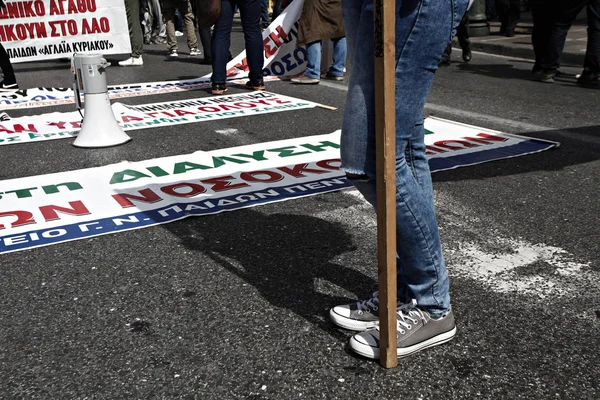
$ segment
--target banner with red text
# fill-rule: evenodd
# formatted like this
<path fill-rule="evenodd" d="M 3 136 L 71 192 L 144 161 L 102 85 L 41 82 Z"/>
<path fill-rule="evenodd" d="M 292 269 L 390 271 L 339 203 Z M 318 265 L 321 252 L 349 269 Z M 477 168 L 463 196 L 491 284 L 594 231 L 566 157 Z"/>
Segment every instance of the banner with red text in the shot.
<path fill-rule="evenodd" d="M 175 156 L 137 162 L 123 162 L 102 167 L 0 181 L 0 254 L 161 224 L 192 216 L 207 215 L 338 190 L 351 186 L 339 168 L 340 131 L 327 135 L 313 136 Z M 427 153 L 432 172 L 543 151 L 558 145 L 554 142 L 503 134 L 475 127 L 432 118 L 427 118 L 426 135 Z"/>
<path fill-rule="evenodd" d="M 120 103 L 112 104 L 113 113 L 120 126 L 124 131 L 160 127 L 230 118 L 250 116 L 283 111 L 296 110 L 316 107 L 317 103 L 264 91 L 258 91 L 245 94 L 236 94 L 139 105 L 127 105 Z M 82 118 L 78 111 L 65 113 L 57 112 L 11 119 L 5 112 L 0 118 L 0 145 L 27 143 L 66 138 L 71 138 L 77 135 L 81 127 Z"/>
<path fill-rule="evenodd" d="M 13 63 L 70 57 L 75 53 L 92 53 L 111 54 L 130 53 L 131 49 L 126 14 L 123 0 L 5 0 L 6 7 L 0 10 L 0 40 Z"/>
<path fill-rule="evenodd" d="M 292 76 L 302 73 L 306 67 L 306 51 L 304 47 L 296 48 L 298 20 L 302 9 L 303 0 L 294 0 L 274 22 L 262 32 L 265 58 L 263 73 L 266 81 L 276 80 L 278 76 Z M 33 108 L 74 103 L 74 95 L 71 87 L 55 88 L 41 88 L 22 89 L 10 92 L 0 92 L 0 110 L 5 110 L 19 108 Z M 201 89 L 211 87 L 210 74 L 194 79 L 154 82 L 121 84 L 108 87 L 109 98 L 114 100 L 120 98 L 168 93 Z M 228 81 L 232 84 L 244 84 L 248 74 L 248 68 L 245 50 L 227 64 Z M 73 52 L 61 57 L 71 57 Z M 130 43 L 127 35 L 126 43 Z M 65 65 L 65 70 L 71 67 Z M 109 68 L 107 74 L 111 73 Z"/>

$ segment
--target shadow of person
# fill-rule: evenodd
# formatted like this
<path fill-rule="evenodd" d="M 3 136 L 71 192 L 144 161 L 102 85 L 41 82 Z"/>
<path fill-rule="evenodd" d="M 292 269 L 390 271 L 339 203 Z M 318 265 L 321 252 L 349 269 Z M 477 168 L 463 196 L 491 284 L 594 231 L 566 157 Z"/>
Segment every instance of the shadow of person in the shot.
<path fill-rule="evenodd" d="M 328 309 L 339 304 L 350 303 L 357 300 L 332 294 L 324 287 L 337 285 L 361 298 L 378 285 L 375 280 L 354 269 L 338 264 L 334 260 L 345 252 L 356 250 L 351 237 L 340 223 L 334 223 L 311 216 L 290 214 L 264 214 L 253 209 L 247 209 L 199 218 L 188 219 L 183 223 L 163 225 L 177 236 L 185 247 L 208 256 L 219 265 L 246 281 L 260 292 L 261 296 L 274 306 L 287 309 L 338 338 L 343 336 L 328 319 Z"/>

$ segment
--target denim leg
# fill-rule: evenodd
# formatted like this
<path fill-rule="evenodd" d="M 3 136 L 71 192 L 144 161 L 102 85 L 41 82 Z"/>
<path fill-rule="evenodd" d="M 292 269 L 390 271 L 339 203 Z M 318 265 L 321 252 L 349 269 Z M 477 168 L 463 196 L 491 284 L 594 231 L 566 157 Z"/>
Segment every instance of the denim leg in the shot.
<path fill-rule="evenodd" d="M 242 27 L 244 35 L 246 52 L 249 71 L 249 79 L 255 81 L 263 79 L 264 54 L 262 34 L 260 26 L 261 0 L 238 0 L 237 3 L 239 7 Z"/>
<path fill-rule="evenodd" d="M 600 0 L 589 0 L 587 7 L 588 29 L 588 37 L 586 53 L 584 61 L 584 68 L 597 74 L 600 73 Z"/>
<path fill-rule="evenodd" d="M 281 14 L 282 10 L 282 0 L 275 0 L 275 3 L 273 7 L 273 10 L 271 18 L 271 22 L 272 22 Z"/>
<path fill-rule="evenodd" d="M 566 39 L 569 30 L 576 17 L 583 8 L 587 2 L 587 0 L 570 0 L 559 3 L 559 8 L 556 15 L 557 19 L 554 24 L 552 30 L 551 37 L 546 60 L 542 64 L 542 69 L 554 75 L 560 67 L 560 60 L 563 52 Z"/>
<path fill-rule="evenodd" d="M 433 193 L 429 168 L 425 152 L 422 112 L 440 56 L 451 37 L 453 29 L 466 10 L 467 0 L 396 0 L 396 43 L 396 188 L 398 294 L 403 302 L 415 297 L 419 305 L 435 315 L 445 312 L 450 308 L 449 283 L 441 248 L 433 201 Z M 342 129 L 341 149 L 342 169 L 352 176 L 355 185 L 368 201 L 375 205 L 376 195 L 375 136 L 373 54 L 373 0 L 347 0 L 343 4 L 349 51 L 352 56 L 352 69 Z"/>
<path fill-rule="evenodd" d="M 212 81 L 214 83 L 222 84 L 226 82 L 226 65 L 228 61 L 230 42 L 230 35 L 232 27 L 234 11 L 233 12 L 234 4 L 231 0 L 222 0 L 221 5 L 221 13 L 214 26 L 213 31 L 213 35 L 211 48 L 213 68 Z"/>
<path fill-rule="evenodd" d="M 320 79 L 321 52 L 322 48 L 322 42 L 321 40 L 306 44 L 307 56 L 307 66 L 304 75 L 307 77 L 315 79 Z"/>
<path fill-rule="evenodd" d="M 330 67 L 328 73 L 334 76 L 343 76 L 346 62 L 347 48 L 347 42 L 345 37 L 340 38 L 336 38 L 332 39 L 333 45 L 333 63 Z"/>
<path fill-rule="evenodd" d="M 268 0 L 261 0 L 261 12 L 260 21 L 262 25 L 268 25 L 269 23 L 268 3 Z"/>

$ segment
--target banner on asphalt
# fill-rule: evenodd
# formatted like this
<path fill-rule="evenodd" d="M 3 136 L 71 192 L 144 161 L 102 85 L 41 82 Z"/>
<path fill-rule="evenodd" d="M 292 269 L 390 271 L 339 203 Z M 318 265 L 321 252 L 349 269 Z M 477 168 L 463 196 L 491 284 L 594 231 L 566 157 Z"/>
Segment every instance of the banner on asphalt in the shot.
<path fill-rule="evenodd" d="M 113 112 L 118 123 L 125 131 L 223 119 L 302 109 L 316 107 L 316 103 L 265 91 L 258 91 L 245 94 L 238 94 L 173 101 L 132 106 L 119 103 L 112 104 Z M 82 118 L 78 111 L 66 113 L 53 113 L 9 119 L 0 117 L 0 145 L 16 144 L 75 137 L 80 130 Z"/>
<path fill-rule="evenodd" d="M 298 21 L 302 8 L 303 0 L 294 0 L 274 22 L 262 32 L 263 38 L 265 60 L 263 73 L 266 81 L 276 80 L 278 76 L 292 76 L 302 73 L 306 66 L 306 51 L 304 47 L 296 48 L 297 31 Z M 72 88 L 68 87 L 61 88 L 34 88 L 0 93 L 0 110 L 5 110 L 19 108 L 33 108 L 74 103 L 74 94 Z M 112 99 L 186 91 L 211 87 L 210 74 L 203 77 L 192 79 L 157 82 L 138 83 L 109 86 L 108 90 L 109 98 Z M 245 50 L 227 64 L 228 81 L 233 84 L 243 84 L 248 75 L 248 68 Z M 73 52 L 62 57 L 71 57 Z M 129 43 L 128 35 L 125 41 Z"/>
<path fill-rule="evenodd" d="M 109 54 L 130 53 L 131 49 L 124 0 L 5 0 L 6 7 L 0 10 L 0 41 L 6 49 L 12 63 L 69 57 L 76 53 L 96 53 Z"/>
<path fill-rule="evenodd" d="M 207 215 L 338 190 L 351 186 L 339 168 L 339 147 L 340 131 L 331 134 L 299 138 L 162 158 L 138 162 L 123 162 L 102 167 L 0 181 L 0 254 L 171 222 L 190 216 Z M 537 152 L 554 147 L 558 143 L 497 133 L 438 119 L 428 118 L 426 141 L 432 172 L 451 168 Z M 444 132 L 435 131 L 444 126 Z"/>

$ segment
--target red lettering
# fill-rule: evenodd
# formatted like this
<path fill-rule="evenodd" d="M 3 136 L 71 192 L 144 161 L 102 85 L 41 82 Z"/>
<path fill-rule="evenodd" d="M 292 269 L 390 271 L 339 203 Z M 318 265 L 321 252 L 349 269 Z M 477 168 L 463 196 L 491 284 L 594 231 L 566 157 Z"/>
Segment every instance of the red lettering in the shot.
<path fill-rule="evenodd" d="M 341 160 L 339 159 L 331 159 L 327 160 L 322 160 L 317 162 L 316 165 L 322 168 L 328 169 L 331 170 L 339 170 L 340 164 L 341 166 Z M 336 165 L 331 165 L 331 164 L 335 164 Z"/>
<path fill-rule="evenodd" d="M 453 150 L 459 150 L 465 148 L 478 147 L 479 145 L 463 140 L 440 140 L 442 141 L 438 141 L 434 142 L 434 145 L 437 146 L 447 148 Z M 462 146 L 454 145 L 450 145 L 453 143 L 458 144 Z"/>
<path fill-rule="evenodd" d="M 27 211 L 9 211 L 7 212 L 0 212 L 0 217 L 7 216 L 13 216 L 17 218 L 14 222 L 11 223 L 11 227 L 16 227 L 37 222 L 33 219 L 33 214 Z M 0 224 L 0 229 L 5 229 L 5 225 Z"/>
<path fill-rule="evenodd" d="M 305 177 L 304 173 L 313 174 L 319 174 L 326 173 L 327 171 L 316 169 L 311 169 L 307 168 L 308 164 L 298 164 L 291 168 L 287 167 L 281 167 L 277 169 L 292 176 L 298 178 Z"/>
<path fill-rule="evenodd" d="M 127 123 L 131 121 L 143 121 L 143 118 L 134 116 L 129 116 L 125 115 L 121 117 L 124 123 Z"/>
<path fill-rule="evenodd" d="M 240 174 L 240 178 L 245 181 L 252 182 L 275 182 L 279 181 L 283 179 L 283 175 L 279 174 L 280 173 L 273 171 L 266 170 L 262 171 L 245 172 Z M 266 174 L 266 178 L 261 178 L 259 177 Z"/>
<path fill-rule="evenodd" d="M 69 202 L 70 208 L 53 205 L 44 206 L 40 207 L 40 211 L 45 219 L 46 221 L 50 221 L 60 219 L 58 212 L 65 213 L 71 215 L 85 215 L 90 214 L 89 210 L 86 207 L 81 201 L 72 201 L 74 202 Z"/>
<path fill-rule="evenodd" d="M 160 190 L 165 193 L 173 196 L 182 197 L 192 197 L 199 194 L 206 192 L 206 188 L 203 186 L 198 184 L 190 183 L 182 182 L 184 183 L 179 183 L 162 187 Z M 175 190 L 180 188 L 188 188 L 189 192 L 183 193 L 178 192 Z"/>
<path fill-rule="evenodd" d="M 47 124 L 50 126 L 55 126 L 59 129 L 66 129 L 65 124 L 67 123 L 65 122 L 51 122 Z"/>
<path fill-rule="evenodd" d="M 219 192 L 249 186 L 248 184 L 243 182 L 241 183 L 232 184 L 231 181 L 236 179 L 232 176 L 222 176 L 224 177 L 210 178 L 212 179 L 201 180 L 202 184 L 203 183 L 214 185 L 210 189 L 215 192 Z"/>
<path fill-rule="evenodd" d="M 37 129 L 35 128 L 34 124 L 28 124 L 28 129 L 26 129 L 20 124 L 15 124 L 13 128 L 15 131 L 15 133 L 29 132 L 38 133 Z"/>
<path fill-rule="evenodd" d="M 175 114 L 178 116 L 190 115 L 194 115 L 196 113 L 192 112 L 183 110 L 174 110 Z"/>
<path fill-rule="evenodd" d="M 463 139 L 483 144 L 492 144 L 492 142 L 503 142 L 509 140 L 506 138 L 495 135 L 493 135 L 482 133 L 478 133 L 476 138 L 472 137 L 464 137 Z"/>
<path fill-rule="evenodd" d="M 126 193 L 122 193 L 111 195 L 117 202 L 121 207 L 125 208 L 134 206 L 134 203 L 130 200 L 134 200 L 146 203 L 154 203 L 162 200 L 162 198 L 155 193 L 155 192 L 148 188 L 139 191 L 140 196 L 135 195 Z"/>

